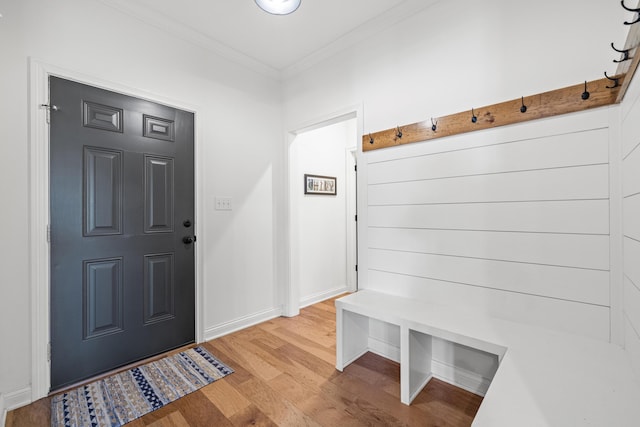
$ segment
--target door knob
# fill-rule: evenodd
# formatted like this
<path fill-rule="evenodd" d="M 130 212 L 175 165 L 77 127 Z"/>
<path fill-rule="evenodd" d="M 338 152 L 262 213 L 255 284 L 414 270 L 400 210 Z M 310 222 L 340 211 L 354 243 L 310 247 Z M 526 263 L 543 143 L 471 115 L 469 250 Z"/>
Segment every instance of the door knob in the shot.
<path fill-rule="evenodd" d="M 190 244 L 195 242 L 196 241 L 196 237 L 194 236 L 184 236 L 182 240 L 184 244 Z"/>

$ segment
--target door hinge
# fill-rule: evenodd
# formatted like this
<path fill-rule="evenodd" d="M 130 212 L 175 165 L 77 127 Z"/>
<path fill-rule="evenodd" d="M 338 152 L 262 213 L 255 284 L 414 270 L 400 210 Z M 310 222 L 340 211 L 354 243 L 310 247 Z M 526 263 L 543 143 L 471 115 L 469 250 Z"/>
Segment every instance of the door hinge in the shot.
<path fill-rule="evenodd" d="M 356 213 L 354 220 L 357 222 L 358 221 L 358 217 Z"/>
<path fill-rule="evenodd" d="M 46 119 L 47 124 L 50 124 L 50 118 L 52 110 L 54 112 L 59 110 L 59 108 L 55 105 L 53 105 L 49 102 L 45 104 L 40 104 L 41 109 L 42 108 L 44 108 L 47 110 L 47 114 Z"/>
<path fill-rule="evenodd" d="M 51 231 L 50 224 L 47 224 L 46 233 L 46 237 L 47 243 L 50 243 L 51 241 Z"/>
<path fill-rule="evenodd" d="M 356 263 L 355 268 L 356 273 L 358 270 L 358 266 Z"/>
<path fill-rule="evenodd" d="M 51 342 L 47 343 L 47 361 L 51 361 Z"/>
<path fill-rule="evenodd" d="M 354 171 L 358 172 L 357 171 L 357 165 L 354 165 Z"/>

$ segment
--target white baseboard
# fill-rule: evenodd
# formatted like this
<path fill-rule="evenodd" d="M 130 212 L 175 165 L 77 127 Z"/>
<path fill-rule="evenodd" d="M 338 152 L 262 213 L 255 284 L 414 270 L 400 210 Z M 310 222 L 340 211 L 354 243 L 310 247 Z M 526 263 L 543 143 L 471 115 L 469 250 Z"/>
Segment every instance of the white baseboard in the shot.
<path fill-rule="evenodd" d="M 4 395 L 0 393 L 0 427 L 4 427 L 6 422 L 6 417 L 7 411 L 5 407 L 4 400 Z"/>
<path fill-rule="evenodd" d="M 395 362 L 400 363 L 400 348 L 391 344 L 369 337 L 368 342 L 368 347 L 371 352 Z"/>
<path fill-rule="evenodd" d="M 314 304 L 337 296 L 344 293 L 350 292 L 347 286 L 340 287 L 325 291 L 305 297 L 300 300 L 300 309 Z"/>
<path fill-rule="evenodd" d="M 355 354 L 354 356 L 344 362 L 343 366 L 341 367 L 336 366 L 337 370 L 338 370 L 343 373 L 344 368 L 357 360 L 371 350 L 368 348 L 366 349 L 360 353 Z"/>
<path fill-rule="evenodd" d="M 480 396 L 484 397 L 492 381 L 476 373 L 432 359 L 431 366 L 432 376 L 438 379 L 455 386 Z M 400 363 L 400 349 L 393 345 L 375 339 L 369 338 L 368 345 L 368 350 L 378 355 L 393 361 Z"/>
<path fill-rule="evenodd" d="M 276 309 L 271 309 L 261 312 L 253 314 L 231 321 L 205 329 L 204 340 L 208 341 L 246 328 L 280 316 L 282 315 L 282 311 L 281 307 Z"/>
<path fill-rule="evenodd" d="M 429 382 L 434 376 L 433 374 L 428 374 L 424 379 L 420 385 L 416 389 L 409 397 L 409 403 L 413 402 L 414 399 L 419 395 Z"/>
<path fill-rule="evenodd" d="M 1 425 L 4 427 L 6 420 L 7 412 L 27 405 L 31 403 L 32 394 L 30 386 L 14 392 L 0 394 L 0 413 L 2 414 Z"/>
<path fill-rule="evenodd" d="M 457 367 L 436 360 L 432 360 L 431 365 L 432 374 L 436 378 L 480 396 L 485 396 L 491 382 L 491 380 L 483 377 L 476 373 Z"/>
<path fill-rule="evenodd" d="M 358 359 L 363 356 L 368 352 L 370 352 L 390 360 L 400 363 L 400 349 L 394 345 L 378 340 L 369 337 L 368 342 L 367 348 L 360 353 L 356 354 L 349 359 L 344 361 L 344 366 L 347 366 L 354 362 Z M 338 368 L 341 372 L 343 370 Z"/>

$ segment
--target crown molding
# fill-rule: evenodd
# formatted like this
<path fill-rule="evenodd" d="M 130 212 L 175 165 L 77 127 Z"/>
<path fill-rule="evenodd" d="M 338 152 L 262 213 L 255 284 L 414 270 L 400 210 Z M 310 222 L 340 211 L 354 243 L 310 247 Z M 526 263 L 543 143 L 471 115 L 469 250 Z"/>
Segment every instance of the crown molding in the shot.
<path fill-rule="evenodd" d="M 263 76 L 280 81 L 290 78 L 306 70 L 338 53 L 391 27 L 423 10 L 432 6 L 442 0 L 407 0 L 357 27 L 330 43 L 291 65 L 278 70 L 223 43 L 216 39 L 212 38 L 189 26 L 175 21 L 168 16 L 160 12 L 146 8 L 136 3 L 125 0 L 98 0 L 103 4 L 155 28 L 203 48 L 231 62 L 244 67 Z"/>
<path fill-rule="evenodd" d="M 420 12 L 432 6 L 442 0 L 407 0 L 402 3 L 362 24 L 329 44 L 313 53 L 289 66 L 282 69 L 282 80 L 286 80 L 337 54 L 342 51 L 376 35 Z"/>
<path fill-rule="evenodd" d="M 125 0 L 98 0 L 102 3 L 107 6 L 165 32 L 210 51 L 223 58 L 231 62 L 244 67 L 263 76 L 279 81 L 281 78 L 281 72 L 210 37 L 186 25 L 179 23 L 167 16 L 159 12 L 143 7 L 136 3 Z"/>

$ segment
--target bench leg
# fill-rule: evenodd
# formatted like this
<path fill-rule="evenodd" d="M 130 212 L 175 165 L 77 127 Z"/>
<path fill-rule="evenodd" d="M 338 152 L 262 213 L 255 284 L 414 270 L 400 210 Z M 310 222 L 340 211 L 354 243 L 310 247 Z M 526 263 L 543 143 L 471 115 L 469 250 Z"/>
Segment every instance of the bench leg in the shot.
<path fill-rule="evenodd" d="M 336 367 L 340 372 L 347 366 L 368 351 L 369 327 L 369 318 L 352 312 L 341 309 L 336 309 Z"/>
<path fill-rule="evenodd" d="M 403 326 L 401 330 L 401 399 L 402 403 L 409 405 L 426 385 L 432 377 L 432 370 L 431 366 L 432 354 L 432 336 L 419 332 L 411 330 Z"/>

